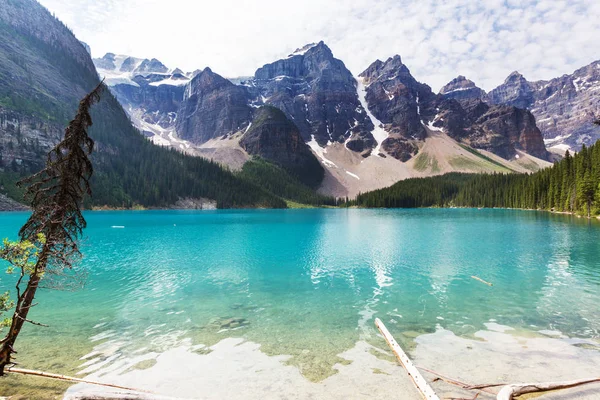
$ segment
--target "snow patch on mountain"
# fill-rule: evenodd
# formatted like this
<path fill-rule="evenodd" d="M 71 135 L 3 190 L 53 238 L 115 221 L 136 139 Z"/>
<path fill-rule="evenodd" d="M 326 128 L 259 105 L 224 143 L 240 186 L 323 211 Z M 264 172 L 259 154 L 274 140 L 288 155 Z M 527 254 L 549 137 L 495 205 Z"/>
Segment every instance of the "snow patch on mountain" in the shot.
<path fill-rule="evenodd" d="M 167 78 L 160 81 L 150 83 L 151 86 L 172 85 L 170 86 L 182 86 L 188 84 L 191 80 L 187 78 L 178 78 L 172 76 Z"/>
<path fill-rule="evenodd" d="M 381 147 L 383 142 L 388 138 L 389 134 L 383 127 L 382 122 L 375 117 L 371 112 L 368 107 L 368 103 L 366 99 L 366 87 L 363 78 L 359 77 L 356 77 L 357 85 L 357 92 L 359 100 L 363 108 L 367 114 L 374 126 L 374 130 L 371 132 L 374 138 L 377 143 L 377 145 L 371 154 L 377 157 L 380 157 Z"/>
<path fill-rule="evenodd" d="M 328 167 L 333 167 L 337 168 L 337 165 L 325 157 L 326 151 L 326 149 L 322 148 L 318 143 L 316 140 L 315 135 L 311 135 L 311 141 L 307 142 L 307 144 L 313 151 L 321 160 L 324 165 Z"/>

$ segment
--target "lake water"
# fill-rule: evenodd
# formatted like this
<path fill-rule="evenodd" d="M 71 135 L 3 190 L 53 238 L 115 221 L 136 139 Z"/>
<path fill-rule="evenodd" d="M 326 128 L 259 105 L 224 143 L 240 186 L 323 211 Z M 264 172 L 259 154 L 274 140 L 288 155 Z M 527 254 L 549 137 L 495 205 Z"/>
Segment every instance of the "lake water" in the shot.
<path fill-rule="evenodd" d="M 267 356 L 288 355 L 284 363 L 296 367 L 308 381 L 319 382 L 334 374 L 333 365 L 343 360 L 338 356 L 363 340 L 385 348 L 373 324 L 375 317 L 382 319 L 401 344 L 412 350 L 414 337 L 443 329 L 468 339 L 480 331 L 513 328 L 515 332 L 596 340 L 600 335 L 600 223 L 539 212 L 503 210 L 449 209 L 397 210 L 318 210 L 87 212 L 88 227 L 81 247 L 84 257 L 82 265 L 89 272 L 84 289 L 72 292 L 43 290 L 38 296 L 39 303 L 29 315 L 34 320 L 51 325 L 49 329 L 28 325 L 17 343 L 22 367 L 82 376 L 107 369 L 143 354 L 160 354 L 185 343 L 199 355 L 210 353 L 209 347 L 231 337 L 258 344 Z M 28 215 L 22 213 L 0 213 L 0 237 L 14 237 Z M 10 387 L 0 386 L 6 394 L 32 389 L 20 381 Z M 1 274 L 0 289 L 11 289 L 12 278 Z M 473 279 L 472 275 L 494 284 L 490 287 Z M 136 367 L 150 368 L 154 361 Z"/>

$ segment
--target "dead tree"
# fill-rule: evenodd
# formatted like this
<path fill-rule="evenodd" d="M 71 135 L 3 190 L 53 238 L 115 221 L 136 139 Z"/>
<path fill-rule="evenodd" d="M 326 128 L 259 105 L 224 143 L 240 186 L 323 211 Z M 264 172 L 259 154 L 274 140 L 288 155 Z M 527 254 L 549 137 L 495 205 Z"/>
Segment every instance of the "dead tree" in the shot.
<path fill-rule="evenodd" d="M 45 169 L 18 184 L 27 184 L 26 197 L 31 202 L 32 214 L 19 233 L 21 246 L 3 247 L 3 255 L 10 262 L 11 252 L 24 251 L 22 244 L 31 252 L 26 255 L 30 258 L 25 264 L 14 265 L 20 269 L 20 277 L 16 285 L 17 295 L 14 311 L 7 334 L 0 342 L 0 376 L 4 375 L 6 368 L 14 365 L 13 358 L 15 342 L 25 322 L 31 322 L 28 318 L 29 311 L 33 305 L 36 292 L 46 273 L 54 271 L 58 273 L 71 269 L 81 256 L 78 246 L 78 241 L 86 224 L 81 208 L 84 196 L 91 195 L 90 182 L 93 172 L 92 164 L 88 156 L 93 152 L 94 142 L 87 134 L 87 130 L 92 124 L 90 107 L 99 100 L 104 86 L 102 82 L 80 101 L 77 114 L 65 130 L 64 139 L 48 153 Z M 23 292 L 21 285 L 26 284 Z"/>

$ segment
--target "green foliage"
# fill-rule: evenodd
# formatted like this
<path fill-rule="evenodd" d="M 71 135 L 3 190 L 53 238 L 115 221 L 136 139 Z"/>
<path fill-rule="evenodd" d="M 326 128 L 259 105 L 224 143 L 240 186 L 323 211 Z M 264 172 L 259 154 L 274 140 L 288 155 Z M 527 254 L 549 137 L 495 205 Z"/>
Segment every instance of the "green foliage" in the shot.
<path fill-rule="evenodd" d="M 288 207 L 291 203 L 295 208 L 295 203 L 316 206 L 332 206 L 336 205 L 336 200 L 332 197 L 325 196 L 318 194 L 313 190 L 289 174 L 286 170 L 263 159 L 255 156 L 252 160 L 247 162 L 238 176 L 245 181 L 250 182 L 267 190 L 277 196 L 293 202 L 288 204 Z"/>
<path fill-rule="evenodd" d="M 8 311 L 14 307 L 14 302 L 10 298 L 10 292 L 6 292 L 0 295 L 0 330 L 11 325 L 12 321 L 12 318 L 2 318 L 3 314 Z"/>
<path fill-rule="evenodd" d="M 9 275 L 18 272 L 21 277 L 25 275 L 33 273 L 41 249 L 46 240 L 44 234 L 39 234 L 34 241 L 28 240 L 10 241 L 5 238 L 0 246 L 0 259 L 5 261 L 9 264 L 6 271 Z M 12 318 L 2 318 L 3 314 L 14 307 L 14 303 L 8 291 L 0 295 L 0 329 L 11 326 Z"/>
<path fill-rule="evenodd" d="M 471 181 L 475 175 L 470 174 L 453 173 L 440 176 L 436 176 L 428 178 L 414 178 L 398 182 L 390 187 L 358 195 L 355 201 L 350 202 L 348 205 L 356 205 L 360 207 L 377 208 L 405 208 L 428 207 L 438 207 L 451 206 L 453 200 L 465 183 Z"/>
<path fill-rule="evenodd" d="M 12 274 L 17 270 L 25 274 L 29 274 L 33 273 L 41 248 L 46 242 L 45 235 L 40 233 L 32 240 L 9 241 L 8 239 L 4 239 L 2 244 L 0 247 L 0 259 L 2 259 L 9 263 L 7 270 L 7 273 Z"/>
<path fill-rule="evenodd" d="M 17 201 L 22 201 L 24 196 L 24 192 L 23 188 L 18 187 L 16 183 L 24 177 L 22 173 L 6 171 L 0 171 L 0 193 L 5 195 Z"/>
<path fill-rule="evenodd" d="M 585 214 L 600 213 L 600 142 L 588 148 L 584 146 L 574 157 L 568 151 L 564 159 L 551 167 L 532 174 L 465 174 L 453 173 L 436 177 L 411 179 L 399 182 L 391 187 L 359 195 L 356 200 L 347 204 L 365 207 L 444 207 L 449 206 L 472 207 L 492 207 L 538 209 Z"/>

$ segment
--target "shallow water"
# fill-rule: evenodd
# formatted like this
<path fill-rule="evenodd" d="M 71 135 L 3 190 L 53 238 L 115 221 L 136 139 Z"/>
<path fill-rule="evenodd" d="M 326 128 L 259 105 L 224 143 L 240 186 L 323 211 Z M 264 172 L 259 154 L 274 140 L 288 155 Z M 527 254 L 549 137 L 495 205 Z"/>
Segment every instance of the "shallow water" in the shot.
<path fill-rule="evenodd" d="M 33 319 L 51 325 L 48 329 L 28 325 L 18 343 L 21 366 L 72 374 L 87 374 L 148 352 L 160 353 L 184 343 L 212 345 L 227 337 L 240 337 L 261 345 L 261 350 L 270 355 L 291 355 L 287 363 L 297 366 L 305 377 L 316 382 L 336 372 L 331 367 L 341 359 L 337 355 L 354 347 L 359 340 L 377 340 L 373 320 L 379 316 L 398 339 L 407 343 L 418 335 L 444 328 L 466 338 L 483 329 L 506 325 L 521 331 L 534 331 L 591 339 L 600 337 L 600 224 L 569 217 L 528 211 L 456 209 L 396 210 L 352 210 L 310 210 L 95 212 L 87 213 L 88 226 L 82 249 L 85 257 L 82 265 L 90 272 L 83 290 L 72 292 L 44 290 L 38 297 L 40 303 L 30 314 Z M 0 237 L 14 237 L 27 214 L 0 213 Z M 27 390 L 22 384 L 7 388 L 0 385 L 0 394 Z M 12 288 L 12 277 L 1 276 L 0 289 Z M 476 276 L 493 283 L 492 288 L 470 277 Z"/>

